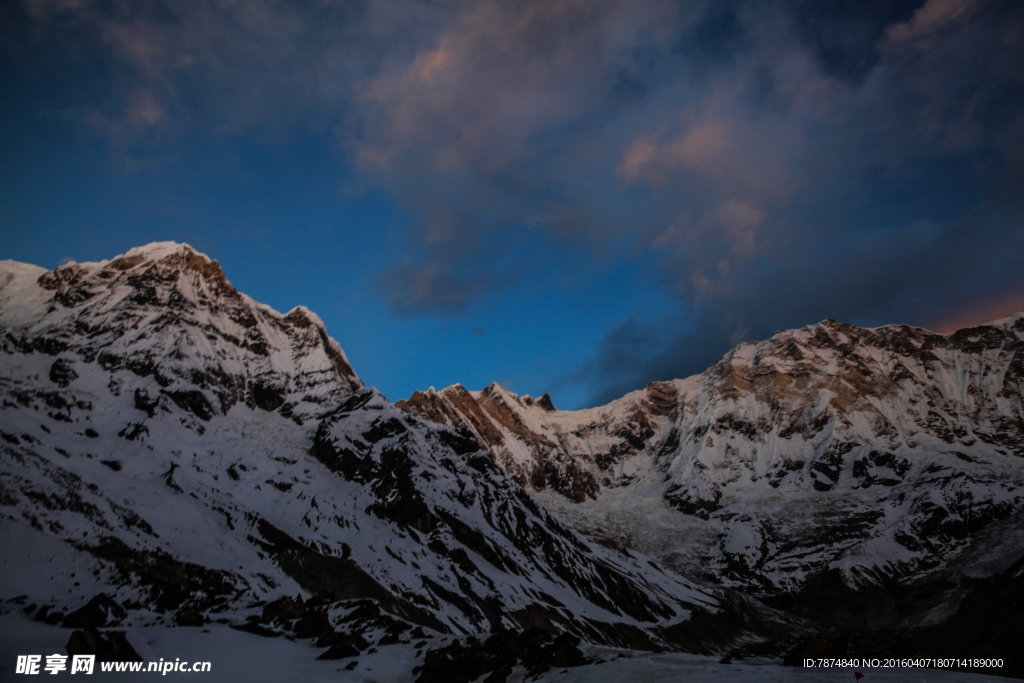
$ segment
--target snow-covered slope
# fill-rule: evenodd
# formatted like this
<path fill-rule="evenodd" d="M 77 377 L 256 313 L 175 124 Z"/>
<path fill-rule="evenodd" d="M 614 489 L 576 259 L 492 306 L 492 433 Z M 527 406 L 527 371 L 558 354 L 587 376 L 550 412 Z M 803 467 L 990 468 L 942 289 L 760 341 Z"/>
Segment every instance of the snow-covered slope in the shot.
<path fill-rule="evenodd" d="M 734 620 L 707 639 L 686 626 L 694 612 L 706 621 L 723 612 L 717 599 L 636 553 L 611 551 L 566 528 L 539 506 L 466 434 L 400 411 L 375 390 L 364 387 L 317 317 L 302 308 L 281 315 L 235 291 L 216 263 L 186 246 L 164 243 L 133 250 L 109 262 L 65 265 L 51 272 L 12 262 L 0 263 L 0 521 L 3 536 L 24 551 L 4 561 L 0 583 L 10 593 L 66 613 L 103 591 L 131 610 L 154 611 L 185 625 L 221 618 L 253 630 L 324 628 L 319 614 L 372 642 L 384 638 L 409 640 L 409 624 L 443 633 L 473 633 L 539 627 L 578 634 L 590 643 L 714 651 L 743 636 Z M 301 592 L 318 606 L 299 609 L 281 597 Z M 323 646 L 338 643 L 318 631 Z"/>
<path fill-rule="evenodd" d="M 613 545 L 632 547 L 656 556 L 688 576 L 742 588 L 764 596 L 800 596 L 854 625 L 925 623 L 948 616 L 963 592 L 954 590 L 925 607 L 899 607 L 893 591 L 927 577 L 989 576 L 1003 570 L 1024 553 L 1020 512 L 1024 506 L 1024 315 L 943 335 L 905 326 L 864 329 L 831 321 L 776 334 L 765 342 L 740 344 L 705 373 L 683 380 L 653 383 L 602 408 L 556 412 L 548 400 L 521 398 L 492 385 L 477 393 L 458 386 L 416 394 L 396 406 L 473 433 L 502 467 L 575 526 Z M 880 591 L 878 601 L 864 600 L 865 591 Z"/>

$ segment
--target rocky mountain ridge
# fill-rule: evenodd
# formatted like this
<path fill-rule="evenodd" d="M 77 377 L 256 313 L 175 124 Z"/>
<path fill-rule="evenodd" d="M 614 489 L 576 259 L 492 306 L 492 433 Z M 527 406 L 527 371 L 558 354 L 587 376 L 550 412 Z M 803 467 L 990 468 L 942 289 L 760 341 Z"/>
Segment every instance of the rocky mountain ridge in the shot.
<path fill-rule="evenodd" d="M 951 588 L 927 607 L 896 609 L 893 587 L 942 575 L 945 570 L 993 575 L 1024 554 L 1017 532 L 1024 495 L 1024 316 L 1018 315 L 944 336 L 904 325 L 865 329 L 831 321 L 779 333 L 766 341 L 741 343 L 700 376 L 651 384 L 608 405 L 580 411 L 555 411 L 493 385 L 475 393 L 457 385 L 438 392 L 419 392 L 396 405 L 409 412 L 470 431 L 486 446 L 496 462 L 581 530 L 612 545 L 638 548 L 693 578 L 738 588 L 786 603 L 823 601 L 823 613 L 859 591 L 881 591 L 881 604 L 847 613 L 844 624 L 878 627 L 921 623 L 950 616 L 964 591 Z M 977 567 L 962 559 L 978 554 Z"/>

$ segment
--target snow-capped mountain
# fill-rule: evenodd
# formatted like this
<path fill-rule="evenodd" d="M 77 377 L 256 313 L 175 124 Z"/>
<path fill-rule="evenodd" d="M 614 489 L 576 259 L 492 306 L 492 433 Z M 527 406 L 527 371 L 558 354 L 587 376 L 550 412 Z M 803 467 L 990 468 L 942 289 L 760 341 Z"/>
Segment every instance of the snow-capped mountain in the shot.
<path fill-rule="evenodd" d="M 98 365 L 115 377 L 123 370 L 133 377 L 152 377 L 160 390 L 150 396 L 147 387 L 137 387 L 136 405 L 150 415 L 172 403 L 201 421 L 229 412 L 236 404 L 280 413 L 298 422 L 319 417 L 361 384 L 339 345 L 328 336 L 320 318 L 300 306 L 283 316 L 233 289 L 216 261 L 175 243 L 156 243 L 100 264 L 68 264 L 51 271 L 24 264 L 5 261 L 0 279 L 0 320 L 8 353 L 43 353 L 62 361 L 55 367 L 53 379 L 60 386 L 71 384 L 77 373 L 68 363 L 79 362 Z M 120 393 L 115 378 L 110 393 Z"/>
<path fill-rule="evenodd" d="M 654 383 L 601 408 L 557 412 L 548 398 L 519 397 L 493 384 L 476 393 L 459 386 L 421 392 L 395 404 L 406 411 L 471 432 L 506 471 L 574 526 L 616 547 L 631 547 L 654 556 L 691 578 L 742 588 L 784 606 L 855 628 L 929 624 L 949 617 L 966 591 L 962 578 L 997 575 L 1024 554 L 1024 316 L 1020 315 L 945 335 L 903 325 L 866 329 L 831 321 L 775 334 L 769 341 L 739 344 L 706 372 L 688 379 Z"/>
<path fill-rule="evenodd" d="M 72 626 L 85 618 L 66 614 L 100 593 L 89 612 L 115 621 L 137 614 L 194 626 L 219 620 L 268 636 L 289 628 L 297 637 L 312 637 L 339 656 L 373 643 L 408 641 L 416 629 L 458 634 L 541 628 L 574 634 L 594 644 L 715 651 L 745 636 L 737 619 L 706 633 L 688 626 L 696 614 L 706 625 L 728 610 L 719 599 L 635 552 L 609 550 L 570 530 L 541 507 L 467 434 L 401 411 L 361 382 L 319 318 L 301 307 L 282 315 L 234 290 L 217 263 L 185 245 L 163 243 L 137 248 L 110 261 L 65 265 L 51 271 L 9 261 L 0 263 L 0 535 L 21 553 L 8 555 L 0 570 L 5 591 L 47 608 L 39 618 Z"/>

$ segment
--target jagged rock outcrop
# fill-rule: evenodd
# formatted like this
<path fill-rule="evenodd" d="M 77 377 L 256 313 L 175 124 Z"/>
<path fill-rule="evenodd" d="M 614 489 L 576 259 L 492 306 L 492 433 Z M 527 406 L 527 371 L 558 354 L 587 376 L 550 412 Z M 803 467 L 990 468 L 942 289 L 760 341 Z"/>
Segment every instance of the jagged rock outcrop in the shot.
<path fill-rule="evenodd" d="M 599 487 L 590 471 L 559 442 L 544 418 L 556 411 L 547 393 L 535 400 L 528 396 L 518 397 L 493 383 L 474 396 L 459 383 L 440 391 L 415 392 L 410 399 L 397 401 L 395 406 L 407 412 L 468 432 L 491 453 L 493 458 L 522 485 L 538 490 L 550 488 L 576 502 L 595 497 Z"/>

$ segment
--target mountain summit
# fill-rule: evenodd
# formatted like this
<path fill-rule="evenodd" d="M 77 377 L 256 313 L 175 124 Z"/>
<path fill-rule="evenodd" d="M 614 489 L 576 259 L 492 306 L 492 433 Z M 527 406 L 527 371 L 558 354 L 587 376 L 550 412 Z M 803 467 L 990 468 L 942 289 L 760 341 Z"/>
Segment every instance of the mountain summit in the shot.
<path fill-rule="evenodd" d="M 142 386 L 135 402 L 149 413 L 173 403 L 201 420 L 228 413 L 235 404 L 281 413 L 299 421 L 316 418 L 348 392 L 363 386 L 338 344 L 328 336 L 321 319 L 301 306 L 284 315 L 241 294 L 232 286 L 217 263 L 187 245 L 165 242 L 134 249 L 110 261 L 64 265 L 50 271 L 8 261 L 0 265 L 0 321 L 6 349 L 23 353 L 39 352 L 93 363 L 114 374 L 125 369 L 135 376 L 152 376 L 160 390 L 150 395 Z"/>

